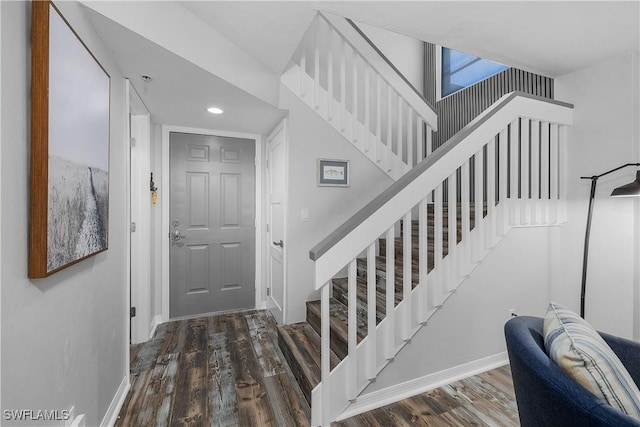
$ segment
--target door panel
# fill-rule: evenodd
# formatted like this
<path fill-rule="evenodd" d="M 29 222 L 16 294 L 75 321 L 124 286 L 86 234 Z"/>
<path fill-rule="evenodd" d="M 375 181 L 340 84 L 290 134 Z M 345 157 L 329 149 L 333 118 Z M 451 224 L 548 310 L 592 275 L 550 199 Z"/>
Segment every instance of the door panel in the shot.
<path fill-rule="evenodd" d="M 255 302 L 255 148 L 253 140 L 171 132 L 170 137 L 170 299 L 170 317 L 176 317 L 253 307 Z"/>
<path fill-rule="evenodd" d="M 268 307 L 278 322 L 283 324 L 285 315 L 286 282 L 285 269 L 285 258 L 286 244 L 284 231 L 285 217 L 285 209 L 286 149 L 285 131 L 283 126 L 268 138 L 267 146 L 268 164 L 268 185 L 269 191 L 268 210 L 269 216 L 268 221 L 269 225 L 268 284 L 270 291 L 268 299 Z"/>

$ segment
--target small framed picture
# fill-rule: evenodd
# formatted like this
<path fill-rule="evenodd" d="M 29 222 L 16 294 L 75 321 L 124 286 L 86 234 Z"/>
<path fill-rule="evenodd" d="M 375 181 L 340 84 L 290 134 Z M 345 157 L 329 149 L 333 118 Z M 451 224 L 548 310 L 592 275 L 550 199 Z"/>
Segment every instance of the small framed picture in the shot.
<path fill-rule="evenodd" d="M 348 160 L 318 159 L 317 168 L 317 186 L 328 186 L 349 187 L 349 180 L 350 166 Z"/>

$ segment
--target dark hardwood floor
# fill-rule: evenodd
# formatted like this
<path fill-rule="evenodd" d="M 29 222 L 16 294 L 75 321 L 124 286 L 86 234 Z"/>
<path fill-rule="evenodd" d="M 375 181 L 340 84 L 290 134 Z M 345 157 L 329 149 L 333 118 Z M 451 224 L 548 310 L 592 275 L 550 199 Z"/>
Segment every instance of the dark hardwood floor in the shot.
<path fill-rule="evenodd" d="M 153 339 L 141 345 L 131 346 L 131 389 L 120 412 L 116 426 L 217 426 L 309 426 L 310 409 L 278 346 L 275 322 L 267 311 L 248 311 L 170 322 L 159 326 Z M 340 426 L 513 426 L 519 425 L 509 368 L 503 367 L 334 424 Z"/>

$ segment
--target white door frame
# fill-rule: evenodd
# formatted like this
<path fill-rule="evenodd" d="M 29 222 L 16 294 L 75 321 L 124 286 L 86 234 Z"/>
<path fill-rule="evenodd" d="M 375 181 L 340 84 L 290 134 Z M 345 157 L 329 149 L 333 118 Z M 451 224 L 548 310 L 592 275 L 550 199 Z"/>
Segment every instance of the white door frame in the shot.
<path fill-rule="evenodd" d="M 130 319 L 131 325 L 131 343 L 135 344 L 147 341 L 151 336 L 152 331 L 151 320 L 151 284 L 150 280 L 151 266 L 151 244 L 150 240 L 151 226 L 151 198 L 147 185 L 151 168 L 151 126 L 150 113 L 137 93 L 127 79 L 129 107 L 127 111 L 129 115 L 129 125 L 126 130 L 129 134 L 130 147 L 129 156 L 129 202 L 130 224 L 136 223 L 136 230 L 130 232 L 130 251 L 129 255 L 130 263 L 130 306 L 136 307 L 136 318 Z"/>
<path fill-rule="evenodd" d="M 282 250 L 283 284 L 282 319 L 282 324 L 287 324 L 287 289 L 288 277 L 287 258 L 288 245 L 287 230 L 288 184 L 289 184 L 288 138 L 287 119 L 283 119 L 269 134 L 266 139 L 265 146 L 266 157 L 268 158 L 269 149 L 268 146 L 269 142 L 281 131 L 283 132 L 284 166 L 285 165 L 283 188 L 283 198 L 282 202 L 283 208 L 283 239 L 285 244 Z M 271 228 L 270 220 L 271 221 L 269 209 L 270 201 L 270 174 L 267 170 L 266 175 L 267 186 L 265 193 L 267 198 L 266 202 L 267 210 L 265 218 L 268 223 Z M 268 238 L 265 242 L 266 254 L 266 258 L 270 257 L 269 249 L 270 247 L 271 235 L 268 231 L 266 234 Z M 271 286 L 270 280 L 271 276 L 269 269 L 271 263 L 267 260 L 266 273 L 266 286 Z M 270 309 L 268 304 L 266 308 Z"/>
<path fill-rule="evenodd" d="M 255 140 L 255 217 L 255 309 L 262 309 L 266 306 L 264 285 L 263 254 L 264 241 L 263 230 L 263 175 L 264 171 L 263 152 L 263 143 L 261 135 L 255 134 L 185 127 L 163 125 L 162 130 L 162 187 L 165 197 L 161 198 L 162 217 L 161 248 L 162 270 L 161 274 L 162 298 L 162 322 L 170 321 L 170 275 L 169 266 L 170 260 L 169 253 L 170 249 L 169 234 L 169 210 L 170 206 L 169 183 L 169 132 L 176 132 L 247 139 Z"/>

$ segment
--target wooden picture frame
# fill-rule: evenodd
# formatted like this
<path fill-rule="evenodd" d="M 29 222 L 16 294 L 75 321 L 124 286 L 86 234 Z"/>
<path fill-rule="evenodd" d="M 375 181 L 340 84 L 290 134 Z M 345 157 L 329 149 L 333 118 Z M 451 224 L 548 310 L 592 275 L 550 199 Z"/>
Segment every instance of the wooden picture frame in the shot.
<path fill-rule="evenodd" d="M 110 92 L 110 77 L 51 1 L 32 1 L 32 8 L 31 180 L 30 195 L 29 278 L 43 278 L 82 260 L 108 249 L 108 231 Z"/>
<path fill-rule="evenodd" d="M 323 159 L 318 159 L 317 164 L 317 186 L 324 186 L 347 187 L 350 185 L 349 177 L 350 173 L 350 162 L 347 160 Z"/>

